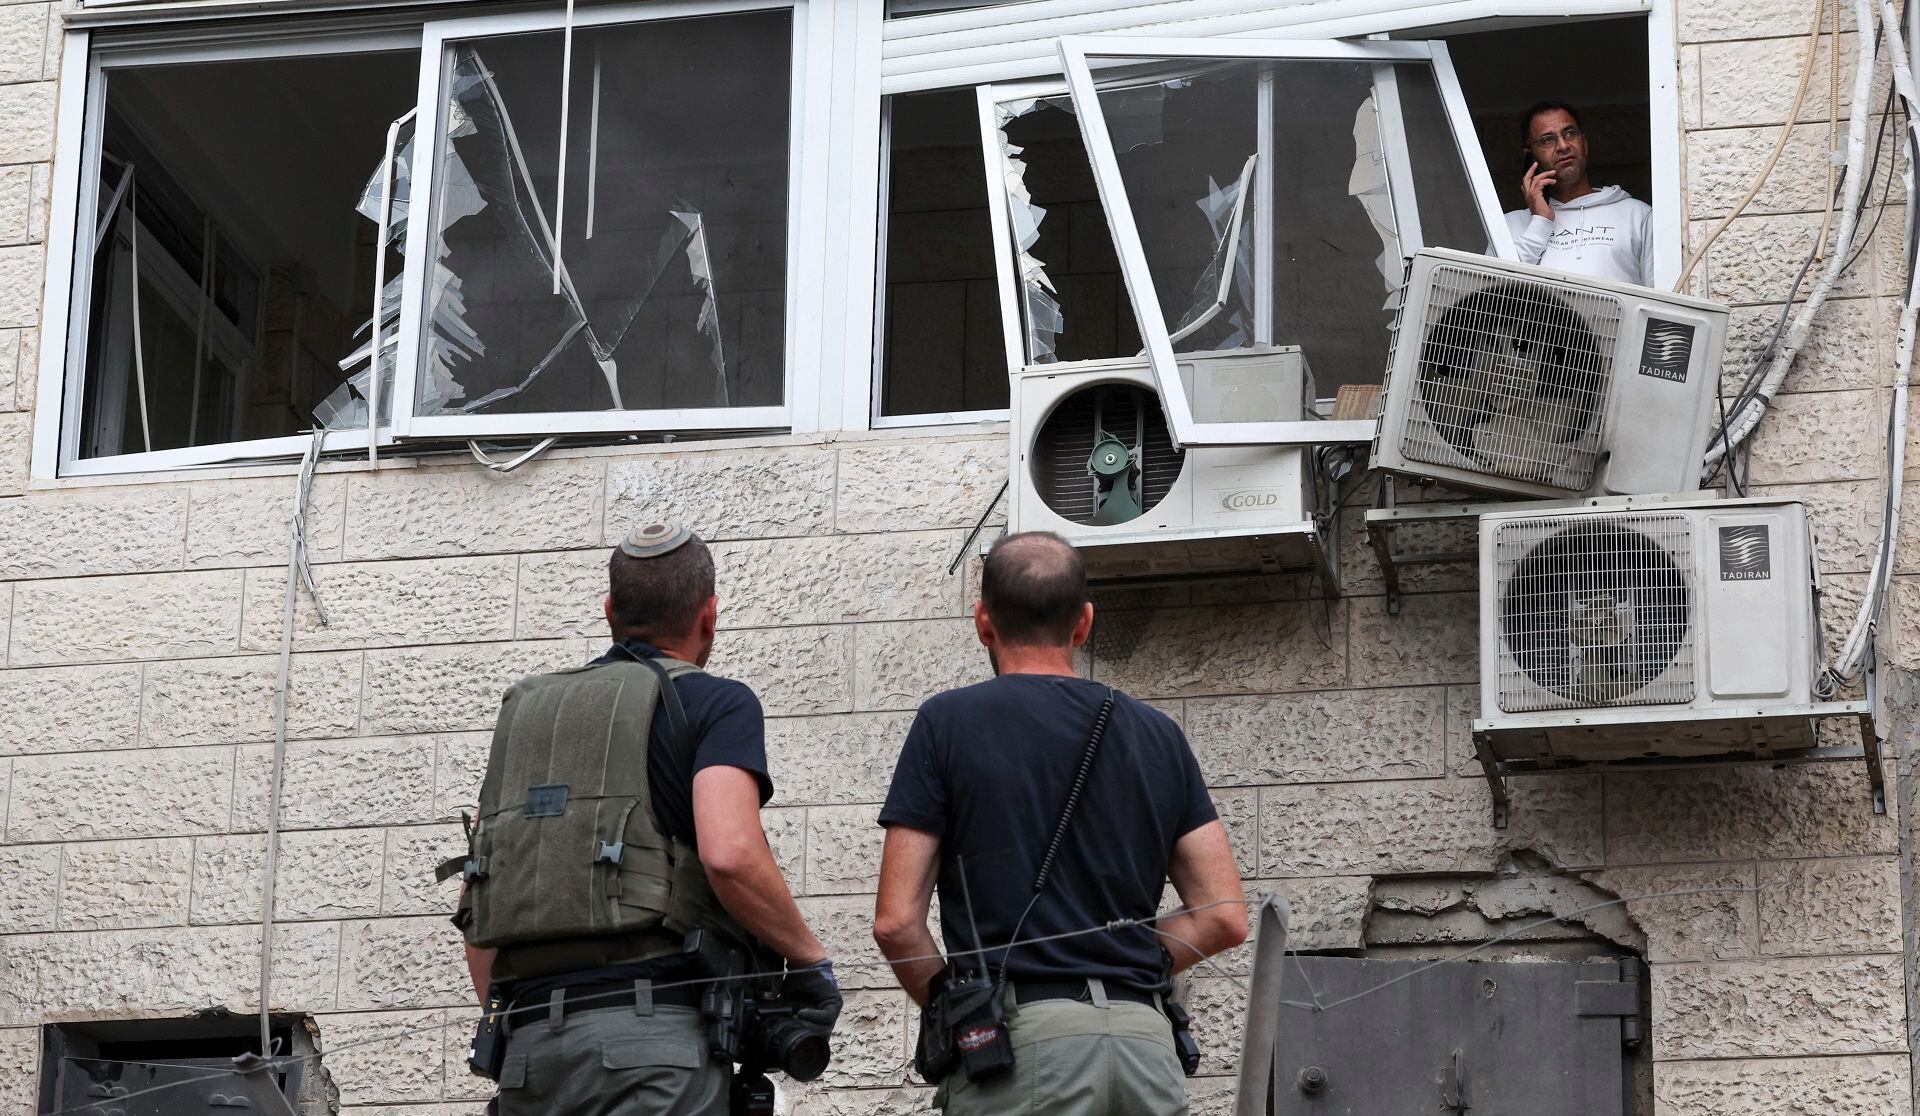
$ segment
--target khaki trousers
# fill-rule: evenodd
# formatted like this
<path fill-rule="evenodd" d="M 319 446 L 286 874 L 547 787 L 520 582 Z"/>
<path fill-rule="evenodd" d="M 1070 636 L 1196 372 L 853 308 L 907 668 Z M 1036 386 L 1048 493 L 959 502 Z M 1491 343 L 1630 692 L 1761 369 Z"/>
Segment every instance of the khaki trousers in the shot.
<path fill-rule="evenodd" d="M 956 1069 L 936 1093 L 936 1103 L 950 1116 L 1184 1116 L 1188 1111 L 1185 1086 L 1167 1018 L 1155 1006 L 1111 1001 L 1105 1006 L 1066 1000 L 1048 1000 L 1017 1006 L 1013 989 L 1009 989 L 1010 1029 L 1015 1061 L 1012 1071 L 983 1083 L 969 1081 L 963 1066 Z"/>
<path fill-rule="evenodd" d="M 556 1019 L 535 1016 L 517 1024 L 508 1038 L 498 1098 L 498 1116 L 727 1116 L 730 1067 L 708 1056 L 703 1025 L 695 1009 L 661 1005 L 642 1015 L 632 1007 L 589 1010 Z"/>

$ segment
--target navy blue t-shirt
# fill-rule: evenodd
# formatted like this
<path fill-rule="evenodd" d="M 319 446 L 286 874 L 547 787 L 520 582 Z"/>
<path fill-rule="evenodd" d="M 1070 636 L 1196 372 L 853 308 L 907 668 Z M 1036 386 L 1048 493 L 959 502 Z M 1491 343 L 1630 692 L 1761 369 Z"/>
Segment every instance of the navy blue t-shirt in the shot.
<path fill-rule="evenodd" d="M 701 672 L 683 674 L 673 681 L 688 722 L 688 740 L 675 740 L 663 701 L 651 724 L 648 758 L 650 793 L 655 816 L 666 835 L 697 845 L 691 796 L 693 778 L 699 771 L 712 766 L 733 766 L 754 774 L 759 785 L 762 806 L 771 799 L 773 788 L 766 757 L 763 710 L 755 694 L 744 683 Z M 610 648 L 595 664 L 632 658 L 663 657 L 656 647 L 636 640 L 629 640 Z"/>
<path fill-rule="evenodd" d="M 938 695 L 923 704 L 907 737 L 879 823 L 913 828 L 941 838 L 938 890 L 943 934 L 948 953 L 975 948 L 974 924 L 982 946 L 1007 944 L 1034 894 L 1032 887 L 1108 686 L 1065 676 L 1015 674 Z M 1117 692 L 1110 722 L 1049 877 L 1049 883 L 1018 930 L 1021 939 L 1067 933 L 1119 918 L 1146 918 L 1156 914 L 1174 845 L 1182 836 L 1218 818 L 1195 759 L 1180 729 L 1161 712 Z M 1161 941 L 1145 927 L 1083 935 L 986 954 L 990 967 L 1004 967 L 1012 979 L 1098 978 L 1140 988 L 1160 987 L 1164 978 Z M 962 861 L 972 908 L 970 919 L 961 886 Z"/>

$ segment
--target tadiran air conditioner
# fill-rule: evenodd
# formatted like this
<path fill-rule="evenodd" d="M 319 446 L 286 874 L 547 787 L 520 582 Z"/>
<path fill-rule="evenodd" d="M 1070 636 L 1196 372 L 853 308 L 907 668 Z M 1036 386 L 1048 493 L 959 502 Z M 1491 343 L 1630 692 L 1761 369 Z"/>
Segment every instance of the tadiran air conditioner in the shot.
<path fill-rule="evenodd" d="M 1728 315 L 1724 305 L 1460 252 L 1426 249 L 1412 257 L 1397 319 L 1371 460 L 1372 467 L 1454 488 L 1541 498 L 1686 492 L 1697 488 L 1710 427 Z"/>

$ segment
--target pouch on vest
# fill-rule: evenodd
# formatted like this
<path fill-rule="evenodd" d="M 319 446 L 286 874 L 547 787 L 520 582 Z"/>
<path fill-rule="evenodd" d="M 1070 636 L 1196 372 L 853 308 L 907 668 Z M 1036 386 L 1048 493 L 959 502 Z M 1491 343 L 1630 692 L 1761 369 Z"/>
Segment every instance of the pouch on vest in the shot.
<path fill-rule="evenodd" d="M 723 916 L 692 848 L 663 834 L 652 811 L 647 760 L 650 730 L 665 680 L 698 669 L 690 664 L 664 658 L 656 663 L 613 662 L 526 678 L 507 691 L 499 714 L 468 855 L 458 868 L 466 887 L 456 920 L 471 945 L 487 948 L 586 936 L 634 934 L 657 930 L 677 936 L 697 922 Z"/>

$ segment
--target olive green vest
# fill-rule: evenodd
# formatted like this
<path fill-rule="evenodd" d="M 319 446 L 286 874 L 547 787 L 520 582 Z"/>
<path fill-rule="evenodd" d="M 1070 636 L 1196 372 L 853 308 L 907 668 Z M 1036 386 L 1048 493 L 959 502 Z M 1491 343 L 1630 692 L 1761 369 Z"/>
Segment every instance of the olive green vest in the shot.
<path fill-rule="evenodd" d="M 457 863 L 466 885 L 455 920 L 472 946 L 502 950 L 494 971 L 497 978 L 527 977 L 653 958 L 680 951 L 685 934 L 696 925 L 744 941 L 748 937 L 720 905 L 693 847 L 662 833 L 650 797 L 648 762 L 650 729 L 665 690 L 670 728 L 683 735 L 687 724 L 667 680 L 699 669 L 690 663 L 664 658 L 644 662 L 620 661 L 525 677 L 506 693 L 497 722 L 467 857 Z"/>

